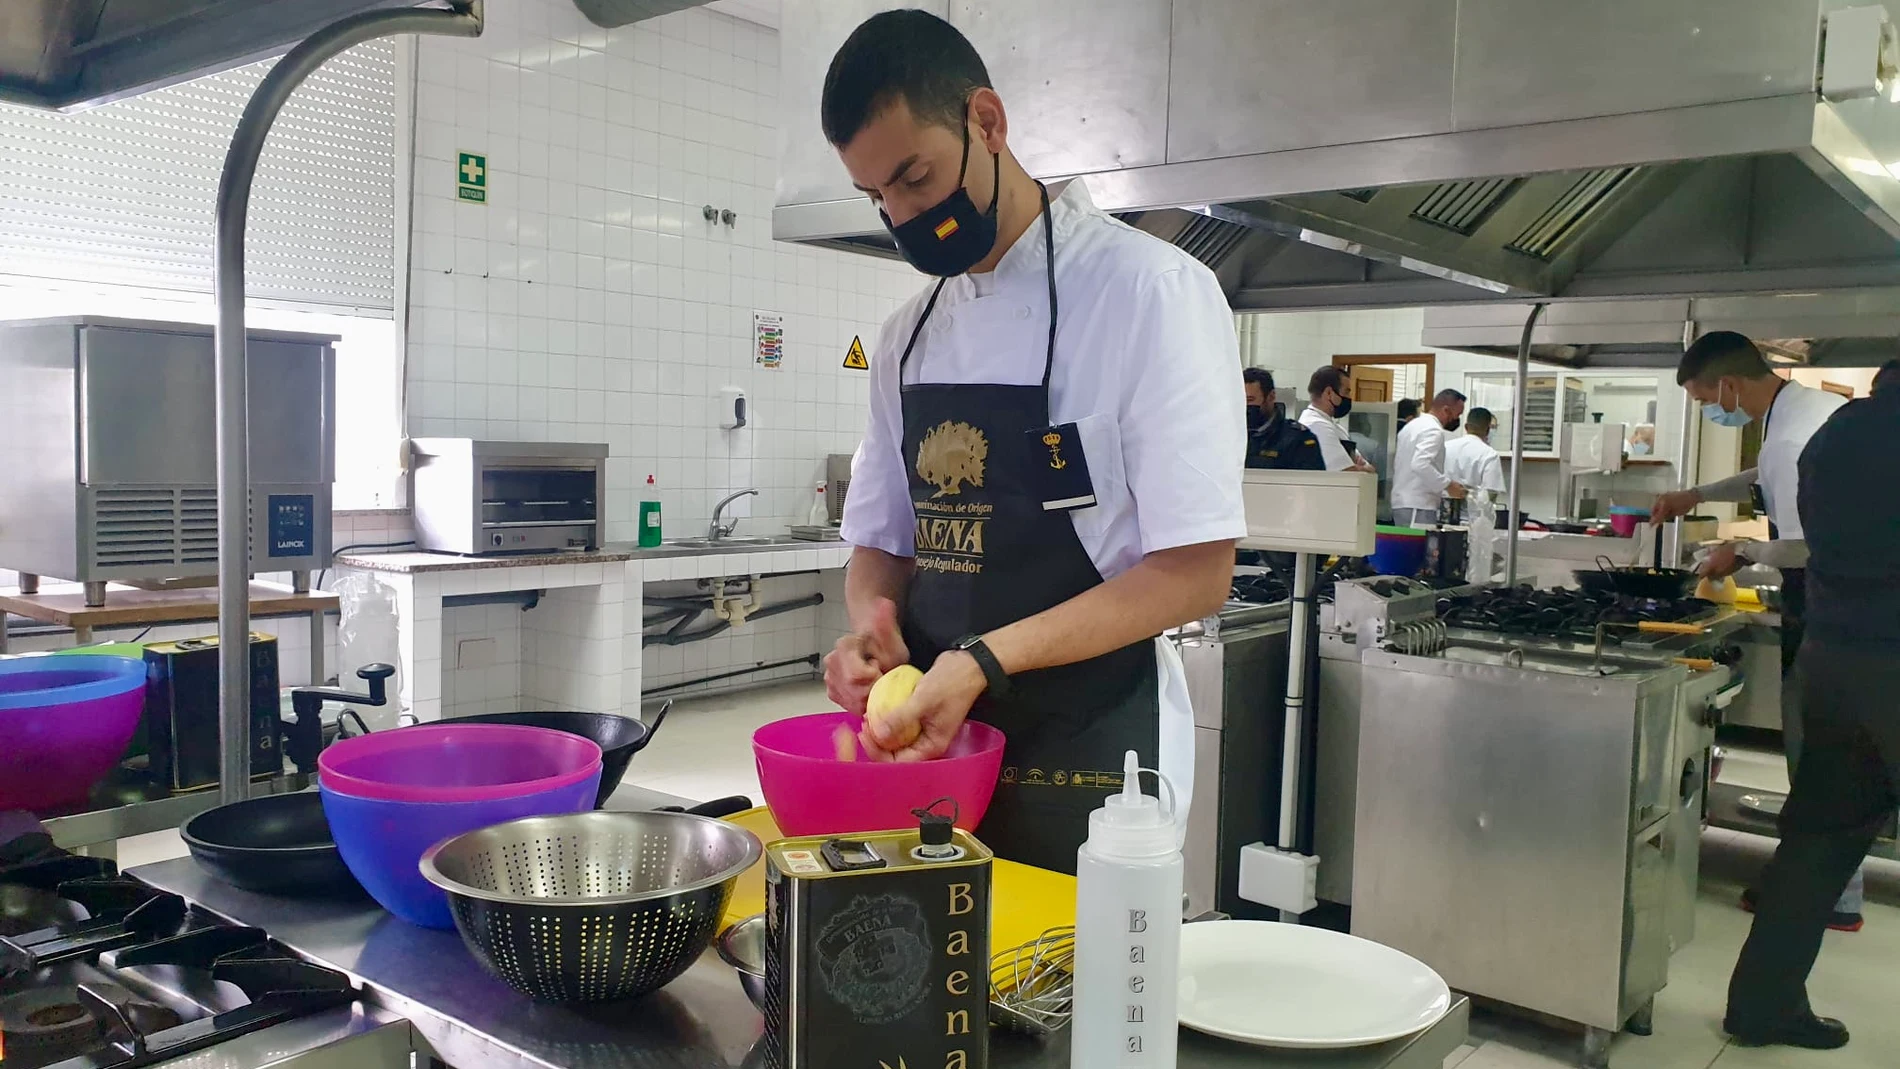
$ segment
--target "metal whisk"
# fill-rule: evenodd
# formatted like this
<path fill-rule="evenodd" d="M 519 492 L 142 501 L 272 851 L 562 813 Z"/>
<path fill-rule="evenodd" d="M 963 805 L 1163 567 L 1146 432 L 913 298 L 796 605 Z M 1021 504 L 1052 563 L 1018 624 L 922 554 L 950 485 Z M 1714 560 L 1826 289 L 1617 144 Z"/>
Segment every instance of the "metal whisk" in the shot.
<path fill-rule="evenodd" d="M 1006 1028 L 1034 1036 L 1046 1036 L 1066 1026 L 1071 1019 L 1075 928 L 1069 926 L 1048 929 L 1032 942 L 997 952 L 992 957 L 990 975 L 991 1022 Z"/>

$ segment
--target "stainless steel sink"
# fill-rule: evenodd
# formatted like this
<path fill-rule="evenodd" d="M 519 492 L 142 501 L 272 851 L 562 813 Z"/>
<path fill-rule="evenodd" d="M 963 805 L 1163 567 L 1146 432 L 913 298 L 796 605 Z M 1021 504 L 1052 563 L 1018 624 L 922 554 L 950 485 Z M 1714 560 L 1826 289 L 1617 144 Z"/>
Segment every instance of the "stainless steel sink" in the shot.
<path fill-rule="evenodd" d="M 720 539 L 696 538 L 673 539 L 662 542 L 662 548 L 673 547 L 696 549 L 718 549 L 801 544 L 805 541 L 789 535 L 779 536 L 733 536 Z"/>

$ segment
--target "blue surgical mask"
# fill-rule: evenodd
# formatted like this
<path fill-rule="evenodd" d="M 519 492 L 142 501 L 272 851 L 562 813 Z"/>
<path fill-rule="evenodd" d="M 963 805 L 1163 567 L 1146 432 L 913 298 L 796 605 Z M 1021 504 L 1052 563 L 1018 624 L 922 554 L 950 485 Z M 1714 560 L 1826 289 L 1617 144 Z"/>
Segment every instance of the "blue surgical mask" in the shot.
<path fill-rule="evenodd" d="M 1718 384 L 1718 397 L 1716 402 L 1704 404 L 1703 409 L 1705 416 L 1716 425 L 1731 428 L 1740 428 L 1750 423 L 1754 418 L 1741 407 L 1738 394 L 1735 409 L 1731 410 L 1723 407 L 1720 402 L 1720 388 Z"/>

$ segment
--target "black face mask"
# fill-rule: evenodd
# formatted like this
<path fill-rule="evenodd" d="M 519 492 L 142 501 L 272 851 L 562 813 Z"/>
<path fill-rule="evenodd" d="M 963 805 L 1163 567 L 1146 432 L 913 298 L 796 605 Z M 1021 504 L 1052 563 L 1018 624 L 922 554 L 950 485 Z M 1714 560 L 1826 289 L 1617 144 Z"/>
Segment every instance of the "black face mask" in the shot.
<path fill-rule="evenodd" d="M 995 176 L 991 205 L 984 211 L 977 211 L 964 184 L 971 140 L 965 123 L 963 155 L 956 190 L 938 204 L 897 226 L 880 207 L 879 213 L 905 260 L 920 271 L 938 277 L 951 277 L 964 274 L 991 253 L 997 239 L 1000 192 L 1000 154 L 992 153 Z"/>
<path fill-rule="evenodd" d="M 1446 421 L 1441 419 L 1441 424 L 1447 432 L 1452 432 L 1457 431 L 1461 423 L 1461 419 L 1455 418 Z"/>
<path fill-rule="evenodd" d="M 1343 419 L 1350 413 L 1352 406 L 1352 400 L 1349 398 L 1341 397 L 1335 402 L 1335 406 L 1332 414 L 1336 419 Z"/>
<path fill-rule="evenodd" d="M 1249 431 L 1257 430 L 1269 422 L 1269 418 L 1263 406 L 1249 404 L 1246 411 L 1247 425 Z"/>

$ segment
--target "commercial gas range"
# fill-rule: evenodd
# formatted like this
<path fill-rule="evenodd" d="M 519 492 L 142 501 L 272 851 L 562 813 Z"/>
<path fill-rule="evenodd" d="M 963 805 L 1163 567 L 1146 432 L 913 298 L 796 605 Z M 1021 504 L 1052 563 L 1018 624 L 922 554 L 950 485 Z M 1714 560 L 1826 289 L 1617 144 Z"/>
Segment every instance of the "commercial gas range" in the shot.
<path fill-rule="evenodd" d="M 304 961 L 259 929 L 234 924 L 189 905 L 185 899 L 119 873 L 110 861 L 56 853 L 0 868 L 0 1064 L 7 1069 L 137 1069 L 196 1054 L 196 1065 L 221 1064 L 206 1052 L 290 1021 L 348 1007 L 358 997 L 347 974 Z"/>
<path fill-rule="evenodd" d="M 1401 949 L 1432 965 L 1456 988 L 1585 1025 L 1585 1064 L 1600 1064 L 1616 1030 L 1645 1031 L 1651 998 L 1666 983 L 1670 953 L 1692 939 L 1700 833 L 1714 723 L 1740 685 L 1722 645 L 1730 620 L 1717 606 L 1692 599 L 1644 600 L 1566 590 L 1475 587 L 1435 590 L 1412 580 L 1382 579 L 1342 583 L 1323 619 L 1318 813 L 1321 899 L 1350 902 L 1352 932 Z M 1652 634 L 1637 629 L 1649 621 L 1694 627 L 1694 633 Z"/>

